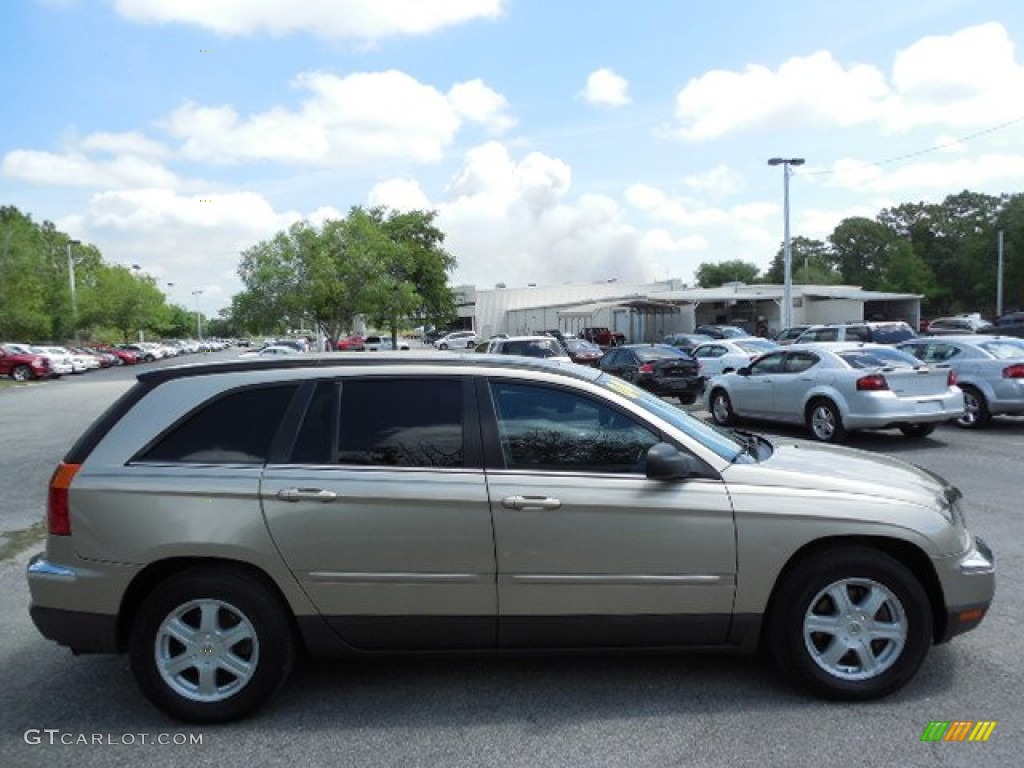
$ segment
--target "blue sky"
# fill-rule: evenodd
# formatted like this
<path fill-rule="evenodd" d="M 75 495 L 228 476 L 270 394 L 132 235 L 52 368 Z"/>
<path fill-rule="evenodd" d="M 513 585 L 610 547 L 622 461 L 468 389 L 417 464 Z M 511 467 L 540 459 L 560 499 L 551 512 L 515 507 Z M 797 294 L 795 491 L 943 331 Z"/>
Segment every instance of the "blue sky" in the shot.
<path fill-rule="evenodd" d="M 791 181 L 793 235 L 823 238 L 846 216 L 874 216 L 885 206 L 940 199 L 966 189 L 993 194 L 1020 192 L 1024 171 L 1024 5 L 1017 0 L 946 0 L 840 3 L 823 0 L 687 2 L 672 0 L 11 0 L 0 7 L 0 204 L 12 205 L 98 246 L 110 262 L 141 265 L 175 302 L 191 307 L 195 289 L 210 314 L 241 288 L 236 272 L 240 252 L 303 218 L 319 223 L 360 205 L 434 209 L 459 265 L 452 281 L 480 286 L 678 278 L 689 283 L 698 264 L 738 258 L 767 267 L 782 238 L 782 171 L 765 163 L 773 155 L 808 159 Z"/>

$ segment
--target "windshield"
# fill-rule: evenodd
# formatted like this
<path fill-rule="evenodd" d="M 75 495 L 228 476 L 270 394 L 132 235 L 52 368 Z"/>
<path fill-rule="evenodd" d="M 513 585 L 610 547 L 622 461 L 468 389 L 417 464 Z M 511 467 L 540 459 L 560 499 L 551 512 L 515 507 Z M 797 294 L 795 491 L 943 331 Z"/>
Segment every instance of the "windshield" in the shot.
<path fill-rule="evenodd" d="M 762 353 L 773 350 L 779 347 L 774 341 L 761 339 L 750 339 L 734 342 L 736 346 L 747 352 Z"/>
<path fill-rule="evenodd" d="M 752 461 L 754 457 L 749 457 L 746 446 L 730 434 L 699 419 L 640 388 L 619 378 L 604 373 L 594 382 L 605 389 L 626 397 L 639 406 L 675 427 L 728 461 L 737 461 L 743 456 L 748 456 L 748 461 Z"/>

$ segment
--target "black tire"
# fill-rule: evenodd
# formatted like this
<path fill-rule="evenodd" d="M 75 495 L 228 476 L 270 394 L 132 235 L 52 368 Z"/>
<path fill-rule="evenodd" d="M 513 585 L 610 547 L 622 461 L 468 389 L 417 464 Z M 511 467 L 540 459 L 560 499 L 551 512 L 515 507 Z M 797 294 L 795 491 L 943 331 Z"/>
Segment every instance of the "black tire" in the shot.
<path fill-rule="evenodd" d="M 18 382 L 22 382 L 29 381 L 32 377 L 31 369 L 25 365 L 18 365 L 12 370 L 11 375 L 12 379 Z"/>
<path fill-rule="evenodd" d="M 719 389 L 712 390 L 709 400 L 709 407 L 713 420 L 718 424 L 722 426 L 730 426 L 736 423 L 736 417 L 729 397 L 725 390 Z"/>
<path fill-rule="evenodd" d="M 905 437 L 912 439 L 921 439 L 930 435 L 935 431 L 936 425 L 932 424 L 911 424 L 900 427 L 900 430 Z"/>
<path fill-rule="evenodd" d="M 186 571 L 163 582 L 146 598 L 133 622 L 129 651 L 131 668 L 143 693 L 152 703 L 172 717 L 191 723 L 215 723 L 238 719 L 254 711 L 272 697 L 286 681 L 295 658 L 295 642 L 287 613 L 278 596 L 256 579 L 232 569 L 209 567 Z M 165 672 L 163 666 L 172 661 L 179 663 L 175 670 Z M 174 631 L 168 628 L 173 619 Z"/>
<path fill-rule="evenodd" d="M 689 394 L 685 395 L 679 395 L 677 398 L 682 405 L 691 405 L 695 403 L 697 398 L 697 394 Z"/>
<path fill-rule="evenodd" d="M 832 401 L 825 399 L 820 399 L 812 402 L 808 407 L 806 421 L 808 430 L 814 439 L 827 443 L 839 443 L 846 439 L 847 431 L 843 425 L 841 415 L 838 408 Z"/>
<path fill-rule="evenodd" d="M 448 348 L 448 344 L 443 342 L 438 345 L 439 350 L 447 350 Z"/>
<path fill-rule="evenodd" d="M 905 566 L 883 552 L 863 547 L 825 550 L 807 558 L 790 571 L 773 596 L 767 636 L 769 647 L 781 670 L 814 695 L 827 699 L 866 700 L 885 696 L 906 684 L 916 673 L 927 654 L 932 641 L 933 621 L 930 600 L 918 580 Z M 872 613 L 862 610 L 869 601 L 874 603 Z"/>
<path fill-rule="evenodd" d="M 978 389 L 970 385 L 961 385 L 965 402 L 965 413 L 955 421 L 959 427 L 967 429 L 976 429 L 984 427 L 991 421 L 992 416 L 984 396 Z"/>

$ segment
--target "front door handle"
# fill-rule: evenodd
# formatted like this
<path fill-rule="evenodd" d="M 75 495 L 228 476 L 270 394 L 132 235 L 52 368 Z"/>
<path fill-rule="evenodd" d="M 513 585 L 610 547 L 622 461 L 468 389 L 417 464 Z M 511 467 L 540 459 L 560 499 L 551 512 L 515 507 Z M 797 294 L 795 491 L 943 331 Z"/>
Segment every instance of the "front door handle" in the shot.
<path fill-rule="evenodd" d="M 336 492 L 324 489 L 312 488 L 290 488 L 279 490 L 275 496 L 284 501 L 296 502 L 302 500 L 311 500 L 324 502 L 328 502 L 336 500 L 338 496 Z"/>
<path fill-rule="evenodd" d="M 560 500 L 554 498 L 537 496 L 508 496 L 501 501 L 504 508 L 519 510 L 533 508 L 552 510 L 558 509 L 562 506 Z"/>

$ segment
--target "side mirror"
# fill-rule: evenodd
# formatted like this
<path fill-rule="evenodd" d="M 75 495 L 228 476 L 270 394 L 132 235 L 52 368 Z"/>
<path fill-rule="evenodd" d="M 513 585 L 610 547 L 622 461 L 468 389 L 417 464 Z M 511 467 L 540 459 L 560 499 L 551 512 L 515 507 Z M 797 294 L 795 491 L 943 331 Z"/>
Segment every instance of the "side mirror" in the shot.
<path fill-rule="evenodd" d="M 681 453 L 675 446 L 662 442 L 651 447 L 648 451 L 646 457 L 646 475 L 648 479 L 665 481 L 685 479 L 694 474 L 695 468 L 693 459 Z"/>

